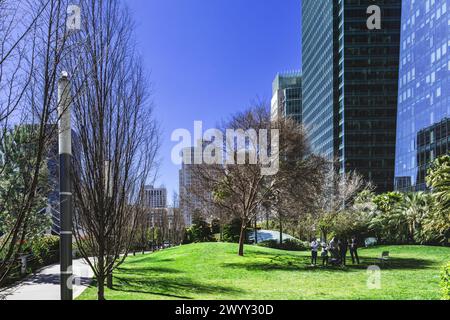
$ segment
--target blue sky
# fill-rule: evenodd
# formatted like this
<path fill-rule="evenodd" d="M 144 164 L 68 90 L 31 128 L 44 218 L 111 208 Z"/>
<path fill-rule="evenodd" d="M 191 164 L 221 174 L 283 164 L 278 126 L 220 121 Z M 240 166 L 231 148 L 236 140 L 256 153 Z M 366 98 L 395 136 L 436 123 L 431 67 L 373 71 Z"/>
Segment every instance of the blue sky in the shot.
<path fill-rule="evenodd" d="M 270 101 L 272 82 L 277 72 L 301 69 L 301 0 L 126 0 L 137 26 L 136 40 L 152 83 L 152 99 L 155 104 L 156 116 L 162 127 L 162 147 L 160 155 L 162 162 L 156 186 L 163 184 L 168 188 L 169 196 L 174 191 L 178 192 L 178 166 L 171 163 L 171 151 L 176 143 L 169 140 L 174 129 L 183 128 L 193 131 L 194 121 L 199 120 L 204 121 L 204 130 L 213 127 L 222 119 L 237 111 L 247 108 L 255 98 Z"/>

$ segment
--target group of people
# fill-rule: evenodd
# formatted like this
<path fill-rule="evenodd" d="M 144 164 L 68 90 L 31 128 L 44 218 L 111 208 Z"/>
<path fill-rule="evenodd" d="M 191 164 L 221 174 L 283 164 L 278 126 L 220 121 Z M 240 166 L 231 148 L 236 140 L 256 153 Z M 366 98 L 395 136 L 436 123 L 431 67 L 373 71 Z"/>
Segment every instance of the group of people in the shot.
<path fill-rule="evenodd" d="M 321 250 L 322 266 L 328 266 L 329 263 L 336 266 L 346 266 L 346 257 L 349 250 L 352 259 L 352 263 L 355 264 L 355 263 L 359 264 L 360 262 L 358 254 L 358 248 L 357 239 L 354 237 L 348 240 L 344 239 L 338 239 L 334 236 L 329 243 L 324 242 L 319 242 L 316 238 L 312 239 L 311 244 L 311 266 L 317 266 L 317 261 L 319 250 L 320 248 Z"/>

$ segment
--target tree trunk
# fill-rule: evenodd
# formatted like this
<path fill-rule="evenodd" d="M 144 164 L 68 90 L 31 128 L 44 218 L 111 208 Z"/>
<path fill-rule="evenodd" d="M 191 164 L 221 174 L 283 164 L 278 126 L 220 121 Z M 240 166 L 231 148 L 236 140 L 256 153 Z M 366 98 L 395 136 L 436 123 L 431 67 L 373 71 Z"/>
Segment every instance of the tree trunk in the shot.
<path fill-rule="evenodd" d="M 97 277 L 98 285 L 97 283 L 98 293 L 98 300 L 100 301 L 107 300 L 105 299 L 104 288 L 104 284 L 105 280 L 103 275 Z"/>
<path fill-rule="evenodd" d="M 239 242 L 239 251 L 238 255 L 240 256 L 244 256 L 244 245 L 246 237 L 246 225 L 243 221 L 242 227 L 241 225 L 241 230 Z"/>
<path fill-rule="evenodd" d="M 109 289 L 113 289 L 113 274 L 111 271 L 107 276 L 107 286 Z"/>
<path fill-rule="evenodd" d="M 283 231 L 282 218 L 280 214 L 279 225 L 279 230 L 280 236 L 279 234 L 280 240 L 279 238 L 280 242 L 280 245 L 284 244 L 283 243 Z"/>
<path fill-rule="evenodd" d="M 257 218 L 255 217 L 254 232 L 255 245 L 256 244 L 258 244 L 258 240 L 257 227 Z"/>

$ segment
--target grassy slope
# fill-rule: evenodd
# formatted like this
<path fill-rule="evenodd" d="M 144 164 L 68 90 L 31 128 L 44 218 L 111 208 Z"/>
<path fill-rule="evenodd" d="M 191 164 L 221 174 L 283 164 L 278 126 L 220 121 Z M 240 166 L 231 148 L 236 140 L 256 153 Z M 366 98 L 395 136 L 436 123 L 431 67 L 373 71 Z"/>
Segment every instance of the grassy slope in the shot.
<path fill-rule="evenodd" d="M 115 288 L 106 292 L 107 299 L 135 300 L 176 299 L 276 299 L 440 299 L 439 271 L 444 262 L 450 260 L 450 248 L 415 246 L 399 246 L 381 247 L 359 250 L 363 265 L 358 267 L 338 268 L 313 268 L 309 266 L 309 252 L 289 252 L 251 246 L 246 246 L 246 257 L 240 257 L 236 255 L 238 245 L 221 243 L 208 243 L 184 246 L 149 255 L 130 257 L 115 275 Z M 392 258 L 388 265 L 382 267 L 381 290 L 368 290 L 367 285 L 367 266 L 376 263 L 376 259 L 383 250 L 389 250 Z M 96 299 L 96 289 L 91 287 L 79 299 Z"/>

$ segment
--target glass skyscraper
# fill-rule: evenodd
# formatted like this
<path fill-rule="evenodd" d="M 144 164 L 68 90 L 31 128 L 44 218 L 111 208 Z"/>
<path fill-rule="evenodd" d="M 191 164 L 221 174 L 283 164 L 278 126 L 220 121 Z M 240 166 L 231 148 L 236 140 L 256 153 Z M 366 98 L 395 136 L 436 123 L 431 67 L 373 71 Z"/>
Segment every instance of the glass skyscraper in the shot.
<path fill-rule="evenodd" d="M 337 103 L 337 70 L 336 66 L 338 61 L 336 48 L 337 43 L 336 22 L 335 15 L 337 8 L 332 0 L 302 0 L 302 58 L 303 80 L 303 123 L 309 131 L 310 142 L 314 151 L 323 155 L 331 160 L 335 157 L 337 129 L 336 125 Z"/>
<path fill-rule="evenodd" d="M 271 106 L 272 108 L 272 118 L 276 119 L 280 117 L 286 118 L 289 117 L 300 123 L 302 122 L 302 80 L 300 72 L 291 72 L 293 73 L 278 74 L 273 83 L 273 94 Z"/>
<path fill-rule="evenodd" d="M 313 150 L 337 161 L 338 170 L 342 173 L 356 171 L 375 184 L 379 192 L 394 190 L 394 170 L 398 84 L 398 74 L 400 43 L 401 0 L 380 0 L 375 3 L 370 0 L 303 0 L 303 36 L 303 120 L 310 133 Z M 368 18 L 367 9 L 376 3 L 381 10 L 381 29 L 370 30 L 367 25 Z"/>
<path fill-rule="evenodd" d="M 450 0 L 404 0 L 402 12 L 402 26 L 398 105 L 398 122 L 395 175 L 396 190 L 403 191 L 426 190 L 425 182 L 426 172 L 431 162 L 437 157 L 450 151 Z"/>

